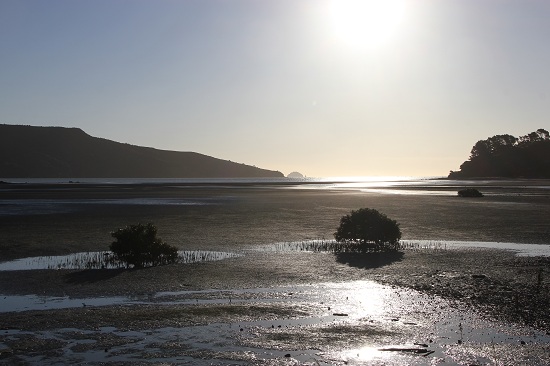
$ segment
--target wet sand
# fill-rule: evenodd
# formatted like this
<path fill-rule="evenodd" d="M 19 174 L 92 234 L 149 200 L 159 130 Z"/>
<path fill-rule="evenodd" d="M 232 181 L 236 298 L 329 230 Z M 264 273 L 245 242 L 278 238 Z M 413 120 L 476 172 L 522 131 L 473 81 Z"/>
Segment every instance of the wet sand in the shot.
<path fill-rule="evenodd" d="M 440 363 L 453 365 L 494 364 L 542 365 L 550 363 L 548 314 L 550 285 L 548 260 L 515 257 L 513 253 L 489 250 L 442 251 L 409 251 L 399 254 L 361 258 L 306 252 L 252 252 L 243 257 L 214 262 L 167 266 L 133 271 L 23 271 L 2 273 L 2 289 L 19 284 L 18 293 L 35 293 L 79 299 L 83 304 L 69 309 L 24 311 L 15 313 L 0 313 L 0 363 L 53 364 L 67 362 L 87 362 L 91 364 L 148 364 L 345 365 L 425 365 Z M 89 297 L 122 295 L 135 299 L 136 303 L 100 307 L 86 304 Z M 359 281 L 374 281 L 391 286 L 385 288 L 389 303 Z M 391 347 L 417 349 L 419 353 L 395 352 L 389 355 L 378 350 Z M 318 292 L 321 299 L 310 299 L 304 293 L 303 286 Z M 337 287 L 350 286 L 348 290 L 326 291 L 326 286 Z M 174 292 L 163 299 L 156 296 L 160 291 Z M 540 269 L 545 272 L 540 284 L 536 279 Z M 202 289 L 216 290 L 205 293 L 191 291 Z M 352 296 L 357 296 L 356 303 L 350 303 Z"/>
<path fill-rule="evenodd" d="M 111 240 L 109 232 L 119 227 L 139 222 L 154 222 L 164 240 L 185 250 L 218 250 L 245 253 L 242 257 L 215 262 L 167 266 L 133 271 L 118 270 L 16 271 L 0 273 L 0 294 L 41 294 L 51 296 L 85 297 L 123 295 L 147 295 L 162 291 L 213 289 L 224 290 L 366 280 L 412 289 L 454 301 L 511 324 L 526 324 L 548 332 L 549 320 L 545 309 L 549 309 L 550 264 L 546 258 L 520 258 L 509 252 L 486 250 L 407 251 L 397 254 L 364 258 L 337 256 L 328 253 L 272 252 L 255 250 L 271 243 L 332 237 L 341 216 L 356 208 L 365 207 L 375 208 L 400 222 L 404 239 L 462 240 L 550 244 L 550 191 L 534 187 L 524 189 L 486 186 L 486 198 L 462 199 L 453 195 L 385 194 L 347 190 L 318 190 L 302 187 L 289 189 L 283 186 L 189 186 L 155 185 L 125 186 L 40 186 L 36 188 L 23 185 L 0 188 L 0 201 L 19 199 L 36 206 L 36 214 L 1 216 L 0 256 L 4 260 L 29 256 L 66 254 L 72 252 L 106 250 Z M 186 309 L 144 308 L 136 306 L 127 308 L 56 310 L 44 312 L 0 313 L 0 328 L 36 331 L 77 325 L 81 328 L 114 325 L 120 328 L 143 329 L 162 326 L 157 320 L 181 318 Z M 253 318 L 299 317 L 312 309 L 277 307 L 269 309 L 263 308 Z M 18 360 L 15 350 L 5 359 Z M 48 200 L 58 202 L 54 208 L 44 204 Z M 216 315 L 210 321 L 228 321 Z M 60 208 L 59 200 L 69 200 Z M 90 204 L 90 198 L 102 202 Z M 21 352 L 31 352 L 23 346 Z"/>
<path fill-rule="evenodd" d="M 539 183 L 528 186 L 521 182 L 521 187 L 497 186 L 492 181 L 479 188 L 487 195 L 483 198 L 463 199 L 456 196 L 456 187 L 434 187 L 449 194 L 444 196 L 425 194 L 381 194 L 354 190 L 312 189 L 307 185 L 299 185 L 292 188 L 282 185 L 169 185 L 165 184 L 117 185 L 64 184 L 58 185 L 0 185 L 0 233 L 0 259 L 5 260 L 30 256 L 66 254 L 76 252 L 106 250 L 112 240 L 109 233 L 120 227 L 141 222 L 154 222 L 163 240 L 183 250 L 212 250 L 231 251 L 276 242 L 326 238 L 331 239 L 341 216 L 353 209 L 364 207 L 377 209 L 399 222 L 404 239 L 453 240 L 530 243 L 550 243 L 550 190 L 538 188 Z M 402 187 L 400 188 L 431 191 L 433 187 Z"/>

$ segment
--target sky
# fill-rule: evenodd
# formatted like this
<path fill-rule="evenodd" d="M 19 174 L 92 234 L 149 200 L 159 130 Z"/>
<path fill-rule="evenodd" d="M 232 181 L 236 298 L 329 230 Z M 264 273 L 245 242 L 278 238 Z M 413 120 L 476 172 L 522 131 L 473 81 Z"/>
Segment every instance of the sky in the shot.
<path fill-rule="evenodd" d="M 81 128 L 90 135 L 121 142 L 167 150 L 191 151 L 289 174 L 294 170 L 310 177 L 361 176 L 445 176 L 467 159 L 474 143 L 497 134 L 524 135 L 539 128 L 550 129 L 550 1 L 544 0 L 81 0 L 1 0 L 0 5 L 0 123 Z"/>

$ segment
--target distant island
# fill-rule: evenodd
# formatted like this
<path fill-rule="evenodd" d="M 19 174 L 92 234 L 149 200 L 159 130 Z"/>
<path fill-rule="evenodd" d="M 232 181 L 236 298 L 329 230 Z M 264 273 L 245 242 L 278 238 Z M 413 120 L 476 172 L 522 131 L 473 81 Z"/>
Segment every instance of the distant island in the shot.
<path fill-rule="evenodd" d="M 5 178 L 265 178 L 274 178 L 285 177 L 281 172 L 263 169 L 252 166 L 220 159 L 193 152 L 184 152 L 170 151 L 121 143 L 101 138 L 93 137 L 78 128 L 24 126 L 0 124 L 0 177 Z"/>
<path fill-rule="evenodd" d="M 550 178 L 550 139 L 549 132 L 544 129 L 540 129 L 518 138 L 508 134 L 495 136 L 479 141 L 473 146 L 469 159 L 462 164 L 459 171 L 451 171 L 448 178 L 455 179 L 496 177 L 511 178 Z"/>
<path fill-rule="evenodd" d="M 294 172 L 289 173 L 287 176 L 287 178 L 304 178 L 304 175 L 299 172 L 294 171 Z"/>

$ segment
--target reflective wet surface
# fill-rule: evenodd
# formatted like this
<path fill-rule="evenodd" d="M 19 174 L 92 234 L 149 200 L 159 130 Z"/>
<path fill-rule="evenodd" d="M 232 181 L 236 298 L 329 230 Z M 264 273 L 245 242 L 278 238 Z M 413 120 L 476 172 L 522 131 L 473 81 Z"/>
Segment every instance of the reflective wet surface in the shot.
<path fill-rule="evenodd" d="M 126 268 L 125 264 L 115 260 L 114 259 L 111 252 L 106 251 L 102 252 L 87 252 L 77 253 L 61 256 L 43 256 L 22 258 L 11 261 L 0 262 L 0 271 L 36 270 L 47 269 L 55 270 L 64 269 L 111 269 Z M 191 263 L 222 260 L 236 257 L 241 255 L 235 253 L 225 252 L 195 250 L 193 251 L 178 251 L 178 263 Z"/>
<path fill-rule="evenodd" d="M 312 285 L 254 289 L 163 292 L 137 298 L 41 298 L 43 309 L 78 307 L 101 310 L 100 306 L 125 305 L 130 317 L 132 310 L 148 304 L 156 305 L 151 310 L 151 318 L 128 328 L 105 327 L 82 329 L 71 328 L 28 331 L 13 329 L 0 329 L 0 351 L 9 358 L 18 344 L 37 339 L 50 345 L 48 351 L 27 353 L 17 357 L 22 361 L 34 364 L 124 362 L 170 363 L 203 365 L 220 364 L 398 365 L 405 364 L 429 365 L 508 364 L 513 360 L 529 364 L 545 364 L 550 361 L 548 350 L 550 339 L 548 334 L 526 327 L 512 326 L 488 320 L 458 304 L 422 294 L 416 291 L 381 285 L 367 280 L 339 283 L 323 283 Z M 193 307 L 195 314 L 204 310 L 203 324 L 155 327 L 155 309 Z M 271 310 L 263 316 L 247 316 L 247 307 L 270 306 Z M 280 316 L 278 310 L 300 309 L 291 316 Z M 7 306 L 14 297 L 5 297 L 1 302 Z M 238 315 L 227 317 L 231 308 Z"/>
<path fill-rule="evenodd" d="M 438 364 L 481 365 L 550 364 L 549 334 L 534 329 L 489 320 L 462 305 L 401 288 L 382 286 L 366 281 L 333 282 L 296 286 L 258 288 L 254 287 L 313 281 L 346 281 L 369 267 L 352 265 L 338 259 L 333 267 L 308 256 L 287 264 L 286 260 L 297 253 L 276 253 L 281 265 L 273 264 L 259 282 L 247 280 L 262 274 L 260 267 L 272 262 L 271 253 L 255 253 L 260 261 L 247 267 L 251 251 L 321 251 L 324 244 L 309 240 L 298 242 L 281 242 L 306 238 L 331 238 L 339 217 L 360 205 L 374 207 L 399 220 L 407 238 L 434 238 L 446 240 L 408 240 L 409 250 L 446 251 L 467 247 L 506 248 L 522 255 L 548 255 L 548 246 L 497 242 L 548 243 L 548 181 L 527 184 L 521 181 L 405 181 L 401 182 L 331 181 L 302 184 L 253 184 L 249 182 L 209 182 L 178 185 L 108 186 L 75 184 L 62 186 L 4 185 L 0 190 L 0 209 L 5 258 L 19 258 L 32 254 L 60 254 L 105 249 L 111 229 L 137 221 L 153 220 L 162 230 L 162 238 L 184 249 L 206 249 L 245 255 L 233 271 L 220 272 L 221 281 L 206 282 L 203 263 L 192 268 L 196 281 L 187 281 L 192 272 L 181 266 L 136 274 L 96 279 L 88 272 L 55 271 L 15 272 L 35 265 L 25 264 L 36 259 L 21 259 L 3 274 L 5 290 L 15 294 L 14 286 L 23 285 L 19 292 L 33 296 L 0 296 L 0 363 L 43 365 L 81 363 L 150 364 L 381 365 Z M 466 295 L 492 287 L 510 294 L 532 281 L 532 290 L 515 292 L 525 298 L 545 289 L 547 271 L 537 271 L 546 261 L 519 268 L 529 279 L 514 287 L 476 262 L 461 273 L 454 258 L 441 262 L 443 255 L 432 256 L 439 265 L 411 270 L 401 258 L 393 261 L 394 273 L 379 263 L 381 277 L 402 274 L 404 283 L 419 281 L 419 288 L 439 286 L 438 293 L 451 293 L 459 283 L 475 287 L 470 291 L 454 291 Z M 455 197 L 458 187 L 477 186 L 487 196 L 476 201 Z M 231 290 L 156 292 L 160 289 L 185 288 L 194 284 L 199 288 L 236 288 Z M 55 257 L 42 257 L 40 268 L 82 268 L 83 258 L 79 267 L 62 267 Z M 130 280 L 141 282 L 153 271 L 160 279 L 132 290 Z M 133 293 L 137 296 L 83 297 L 100 293 L 112 294 Z M 432 263 L 431 255 L 423 261 L 409 258 L 414 265 Z M 224 287 L 225 273 L 231 273 L 236 280 Z M 511 295 L 495 297 L 522 305 Z M 75 293 L 81 297 L 64 296 L 65 285 Z M 223 270 L 230 260 L 215 263 Z M 437 281 L 442 276 L 453 276 L 451 281 Z M 36 295 L 43 293 L 60 295 L 54 298 Z M 18 277 L 30 279 L 27 283 L 14 281 Z M 280 283 L 277 276 L 283 273 L 287 276 Z M 63 257 L 61 263 L 76 261 Z M 161 287 L 171 280 L 174 286 Z M 503 274 L 513 267 L 502 267 Z M 116 273 L 111 270 L 91 272 Z"/>
<path fill-rule="evenodd" d="M 541 256 L 545 257 L 550 256 L 550 245 L 546 244 L 526 244 L 498 242 L 466 241 L 418 240 L 403 240 L 402 243 L 405 247 L 410 244 L 412 248 L 424 249 L 452 249 L 477 248 L 496 249 L 509 250 L 514 252 L 519 256 L 528 256 L 532 257 Z"/>
<path fill-rule="evenodd" d="M 125 268 L 124 264 L 112 260 L 112 253 L 105 251 L 101 252 L 87 252 L 77 253 L 61 256 L 43 256 L 22 258 L 11 261 L 0 262 L 0 271 L 32 270 L 49 269 L 110 269 Z M 401 244 L 404 249 L 411 250 L 447 250 L 469 248 L 478 248 L 501 249 L 513 251 L 519 256 L 550 256 L 550 245 L 538 244 L 526 244 L 491 242 L 453 241 L 421 240 L 402 240 Z M 333 251 L 334 240 L 305 240 L 293 242 L 282 242 L 258 247 L 251 250 L 270 251 Z M 178 251 L 178 263 L 191 263 L 207 261 L 214 261 L 237 257 L 246 254 L 226 252 L 196 250 L 192 251 Z"/>
<path fill-rule="evenodd" d="M 405 250 L 448 250 L 469 248 L 474 249 L 479 248 L 508 250 L 514 252 L 519 256 L 526 256 L 535 257 L 539 256 L 546 257 L 550 256 L 550 245 L 546 244 L 532 244 L 516 243 L 494 242 L 472 241 L 434 240 L 408 240 L 400 240 L 401 248 Z M 333 240 L 301 240 L 303 241 L 280 242 L 255 248 L 255 250 L 280 252 L 289 251 L 332 251 L 337 243 Z"/>

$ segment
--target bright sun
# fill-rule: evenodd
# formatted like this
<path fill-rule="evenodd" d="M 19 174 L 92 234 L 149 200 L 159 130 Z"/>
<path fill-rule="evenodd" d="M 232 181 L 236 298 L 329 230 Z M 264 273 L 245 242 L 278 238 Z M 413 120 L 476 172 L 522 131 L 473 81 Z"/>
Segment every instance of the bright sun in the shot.
<path fill-rule="evenodd" d="M 405 0 L 332 0 L 329 7 L 331 25 L 335 37 L 340 41 L 354 48 L 361 49 L 372 49 L 382 45 L 388 41 L 399 27 L 405 15 L 406 7 Z"/>

